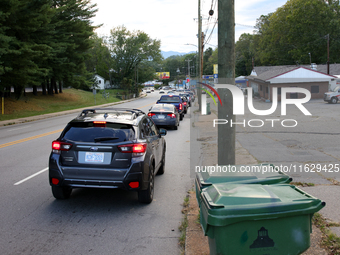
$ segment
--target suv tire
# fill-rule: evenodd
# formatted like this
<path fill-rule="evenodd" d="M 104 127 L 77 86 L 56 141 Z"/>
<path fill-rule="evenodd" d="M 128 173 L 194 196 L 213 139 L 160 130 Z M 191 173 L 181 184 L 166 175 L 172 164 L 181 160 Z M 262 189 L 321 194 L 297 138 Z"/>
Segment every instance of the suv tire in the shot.
<path fill-rule="evenodd" d="M 184 114 L 181 114 L 180 117 L 180 121 L 182 121 L 184 116 Z"/>
<path fill-rule="evenodd" d="M 165 170 L 165 148 L 164 146 L 162 159 L 161 161 L 161 165 L 157 173 L 157 175 L 160 175 L 164 174 Z"/>
<path fill-rule="evenodd" d="M 336 97 L 332 97 L 334 98 L 331 98 L 330 102 L 333 104 L 336 104 L 338 100 Z"/>
<path fill-rule="evenodd" d="M 148 186 L 149 187 L 145 190 L 142 190 L 138 192 L 138 198 L 139 202 L 148 204 L 152 202 L 154 193 L 154 168 L 151 164 L 150 169 L 150 180 Z"/>
<path fill-rule="evenodd" d="M 69 187 L 55 186 L 50 187 L 52 188 L 52 192 L 53 196 L 57 199 L 68 199 L 70 197 L 72 190 L 73 189 Z"/>

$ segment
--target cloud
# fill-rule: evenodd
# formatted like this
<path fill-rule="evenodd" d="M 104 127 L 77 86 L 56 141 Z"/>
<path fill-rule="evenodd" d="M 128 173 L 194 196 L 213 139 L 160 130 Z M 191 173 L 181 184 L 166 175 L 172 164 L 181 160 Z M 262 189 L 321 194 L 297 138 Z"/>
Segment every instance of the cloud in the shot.
<path fill-rule="evenodd" d="M 110 1 L 106 0 L 92 0 L 92 3 L 97 3 L 98 11 L 95 18 L 92 19 L 95 25 L 103 23 L 103 26 L 96 31 L 100 35 L 109 35 L 111 28 L 123 25 L 129 30 L 140 30 L 148 34 L 151 38 L 161 40 L 161 51 L 173 51 L 184 52 L 195 51 L 197 47 L 188 44 L 192 44 L 197 45 L 198 24 L 197 20 L 198 14 L 198 1 L 190 0 L 146 0 L 142 1 L 138 0 Z M 249 0 L 245 1 L 235 1 L 235 22 L 240 24 L 249 25 L 255 25 L 256 19 L 273 11 L 284 4 L 286 0 Z M 216 8 L 214 17 L 217 17 L 217 9 L 216 0 L 201 0 L 201 6 L 202 14 L 206 19 L 212 3 Z M 235 37 L 237 39 L 243 33 L 253 33 L 253 29 L 236 25 Z M 215 29 L 207 46 L 217 45 L 217 25 Z M 214 19 L 210 19 L 209 25 L 203 27 L 203 31 L 207 32 L 208 37 L 212 31 Z"/>

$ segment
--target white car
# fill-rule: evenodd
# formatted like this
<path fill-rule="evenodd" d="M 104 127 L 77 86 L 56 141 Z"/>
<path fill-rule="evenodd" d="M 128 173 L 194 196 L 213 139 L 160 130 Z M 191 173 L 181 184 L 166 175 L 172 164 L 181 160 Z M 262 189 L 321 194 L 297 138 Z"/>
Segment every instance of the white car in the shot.
<path fill-rule="evenodd" d="M 340 101 L 340 86 L 337 86 L 334 90 L 330 92 L 326 92 L 324 95 L 324 101 L 328 102 L 329 103 L 336 104 L 339 99 Z"/>
<path fill-rule="evenodd" d="M 165 92 L 162 88 L 159 92 L 159 94 L 164 94 Z"/>

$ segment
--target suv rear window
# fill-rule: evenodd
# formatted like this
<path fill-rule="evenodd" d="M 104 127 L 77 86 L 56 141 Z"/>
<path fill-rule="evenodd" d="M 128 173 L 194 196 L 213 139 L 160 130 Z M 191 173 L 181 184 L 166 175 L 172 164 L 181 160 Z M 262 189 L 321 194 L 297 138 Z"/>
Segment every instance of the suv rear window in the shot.
<path fill-rule="evenodd" d="M 106 125 L 101 125 L 97 126 L 91 122 L 76 122 L 72 123 L 69 123 L 64 132 L 62 138 L 69 141 L 80 142 L 85 142 L 112 143 L 116 143 L 126 141 L 132 141 L 134 138 L 134 130 L 131 125 L 116 123 L 106 123 Z"/>

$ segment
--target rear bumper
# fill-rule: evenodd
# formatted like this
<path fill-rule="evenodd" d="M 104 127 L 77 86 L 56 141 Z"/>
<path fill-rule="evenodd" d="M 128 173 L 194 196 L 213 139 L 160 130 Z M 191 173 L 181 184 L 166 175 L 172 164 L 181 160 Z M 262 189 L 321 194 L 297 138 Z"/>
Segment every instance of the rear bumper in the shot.
<path fill-rule="evenodd" d="M 54 154 L 50 156 L 49 169 L 49 182 L 51 186 L 56 184 L 52 184 L 52 178 L 56 178 L 60 182 L 55 186 L 66 186 L 74 188 L 117 188 L 127 190 L 145 190 L 148 186 L 148 179 L 149 173 L 147 172 L 149 168 L 144 162 L 139 162 L 133 163 L 128 169 L 93 168 L 71 167 L 64 167 L 59 164 L 59 155 Z M 132 182 L 138 182 L 139 184 L 138 188 L 131 188 L 128 184 Z"/>
<path fill-rule="evenodd" d="M 174 126 L 178 123 L 176 123 L 176 119 L 174 118 L 172 119 L 160 120 L 156 119 L 152 119 L 156 126 Z"/>

